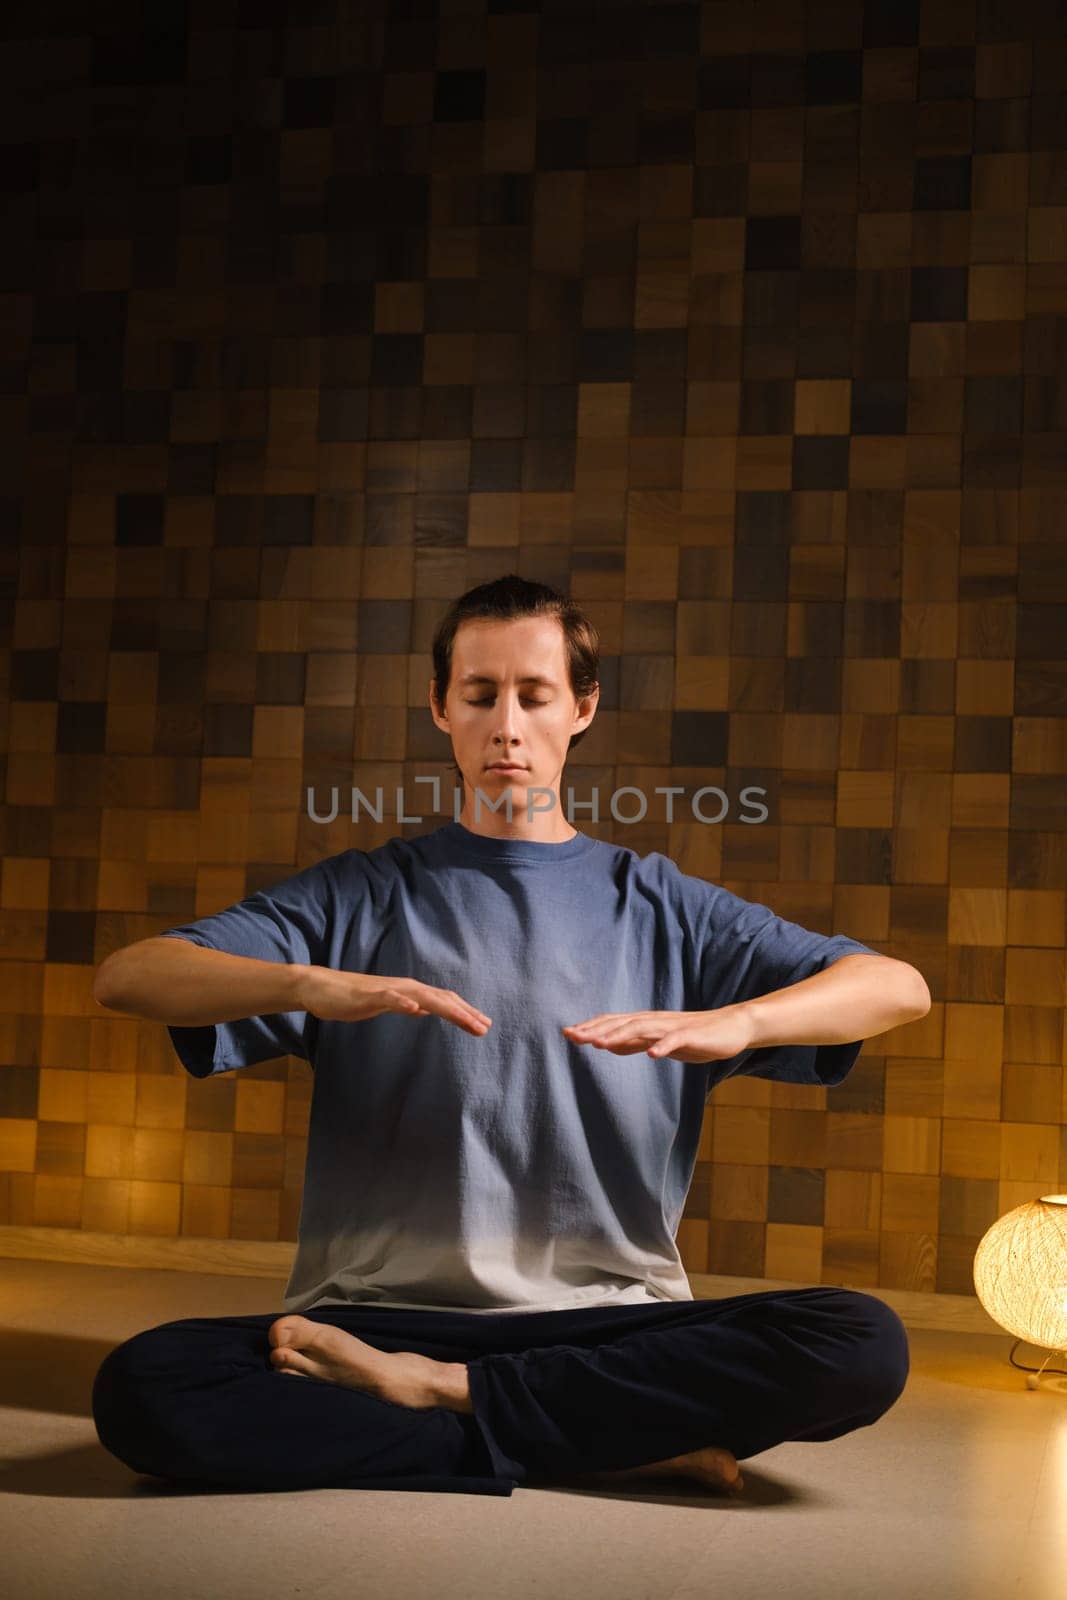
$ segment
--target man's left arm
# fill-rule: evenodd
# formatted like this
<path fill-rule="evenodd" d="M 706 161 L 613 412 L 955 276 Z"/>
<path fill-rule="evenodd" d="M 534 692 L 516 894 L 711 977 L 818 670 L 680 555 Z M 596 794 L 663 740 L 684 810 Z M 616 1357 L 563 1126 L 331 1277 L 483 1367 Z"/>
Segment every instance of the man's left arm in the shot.
<path fill-rule="evenodd" d="M 835 1044 L 864 1040 L 928 1014 L 931 1004 L 929 989 L 920 972 L 908 963 L 884 955 L 852 953 L 839 958 L 831 966 L 790 986 L 738 1003 L 738 1008 L 746 1013 L 752 1025 L 751 1047 Z"/>
<path fill-rule="evenodd" d="M 827 968 L 782 988 L 706 1010 L 672 1012 L 659 1010 L 601 1014 L 561 1030 L 572 1042 L 607 1049 L 619 1054 L 646 1052 L 654 1058 L 669 1056 L 690 1063 L 755 1058 L 755 1052 L 782 1048 L 803 1057 L 805 1047 L 828 1047 L 835 1083 L 849 1068 L 856 1052 L 833 1051 L 832 1047 L 852 1045 L 927 1014 L 932 1004 L 926 982 L 912 965 L 880 954 L 852 952 L 841 956 Z"/>

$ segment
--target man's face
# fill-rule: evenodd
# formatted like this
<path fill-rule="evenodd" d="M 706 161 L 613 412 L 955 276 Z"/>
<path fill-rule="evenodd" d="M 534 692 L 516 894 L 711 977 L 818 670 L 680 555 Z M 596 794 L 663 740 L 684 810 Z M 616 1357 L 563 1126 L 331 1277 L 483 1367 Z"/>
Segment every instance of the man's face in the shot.
<path fill-rule="evenodd" d="M 444 715 L 439 714 L 430 685 L 430 707 L 436 726 L 451 735 L 455 760 L 468 787 L 480 787 L 487 800 L 496 801 L 509 787 L 515 791 L 512 804 L 524 804 L 527 786 L 545 787 L 557 793 L 571 737 L 592 722 L 600 690 L 577 702 L 569 682 L 562 625 L 554 617 L 529 617 L 505 621 L 473 619 L 460 625 L 454 638 L 451 674 Z M 518 764 L 523 770 L 508 772 L 490 770 L 492 764 L 505 759 Z"/>

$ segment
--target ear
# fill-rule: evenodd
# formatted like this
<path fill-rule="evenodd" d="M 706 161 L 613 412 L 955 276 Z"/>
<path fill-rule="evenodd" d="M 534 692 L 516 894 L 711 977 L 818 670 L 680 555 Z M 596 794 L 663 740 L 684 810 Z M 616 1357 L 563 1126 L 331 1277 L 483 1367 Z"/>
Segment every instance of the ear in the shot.
<path fill-rule="evenodd" d="M 583 731 L 592 722 L 598 705 L 600 690 L 598 682 L 593 691 L 588 695 L 584 696 L 578 700 L 574 727 L 572 729 L 572 734 Z"/>
<path fill-rule="evenodd" d="M 431 676 L 428 688 L 429 706 L 434 723 L 441 731 L 450 732 L 450 724 L 447 715 L 438 710 L 434 690 L 434 680 Z"/>

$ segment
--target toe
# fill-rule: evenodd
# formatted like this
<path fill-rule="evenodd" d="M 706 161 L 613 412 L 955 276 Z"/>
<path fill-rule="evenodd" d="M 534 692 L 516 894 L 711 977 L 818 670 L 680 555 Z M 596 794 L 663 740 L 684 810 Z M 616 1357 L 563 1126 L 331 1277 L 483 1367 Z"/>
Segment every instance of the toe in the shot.
<path fill-rule="evenodd" d="M 285 1347 L 274 1351 L 271 1358 L 272 1363 L 277 1370 L 287 1374 L 294 1374 L 302 1376 L 310 1375 L 311 1364 L 307 1358 L 299 1352 L 291 1348 Z"/>

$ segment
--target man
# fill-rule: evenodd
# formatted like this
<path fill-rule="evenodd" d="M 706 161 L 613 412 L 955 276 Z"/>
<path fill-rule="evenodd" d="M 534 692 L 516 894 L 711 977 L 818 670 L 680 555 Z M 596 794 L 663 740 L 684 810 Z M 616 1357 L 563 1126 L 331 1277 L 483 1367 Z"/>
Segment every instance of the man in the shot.
<path fill-rule="evenodd" d="M 100 1440 L 136 1470 L 192 1481 L 269 1488 L 346 1484 L 506 1493 L 531 1478 L 686 1474 L 715 1489 L 739 1489 L 738 1459 L 790 1438 L 827 1439 L 876 1420 L 899 1395 L 908 1369 L 907 1338 L 896 1314 L 874 1297 L 826 1287 L 695 1302 L 675 1242 L 711 1088 L 736 1072 L 816 1085 L 842 1082 L 866 1038 L 926 1013 L 931 999 L 918 971 L 842 935 L 817 935 L 679 869 L 659 852 L 645 857 L 574 829 L 559 802 L 562 767 L 597 711 L 598 636 L 586 617 L 553 590 L 509 574 L 460 598 L 437 629 L 429 702 L 436 726 L 449 735 L 464 788 L 460 818 L 421 836 L 333 856 L 228 909 L 114 953 L 100 966 L 94 993 L 101 1004 L 164 1022 L 186 1070 L 201 1077 L 291 1053 L 313 1064 L 314 1083 L 299 1243 L 280 1315 L 185 1320 L 137 1335 L 107 1357 L 93 1390 Z"/>

